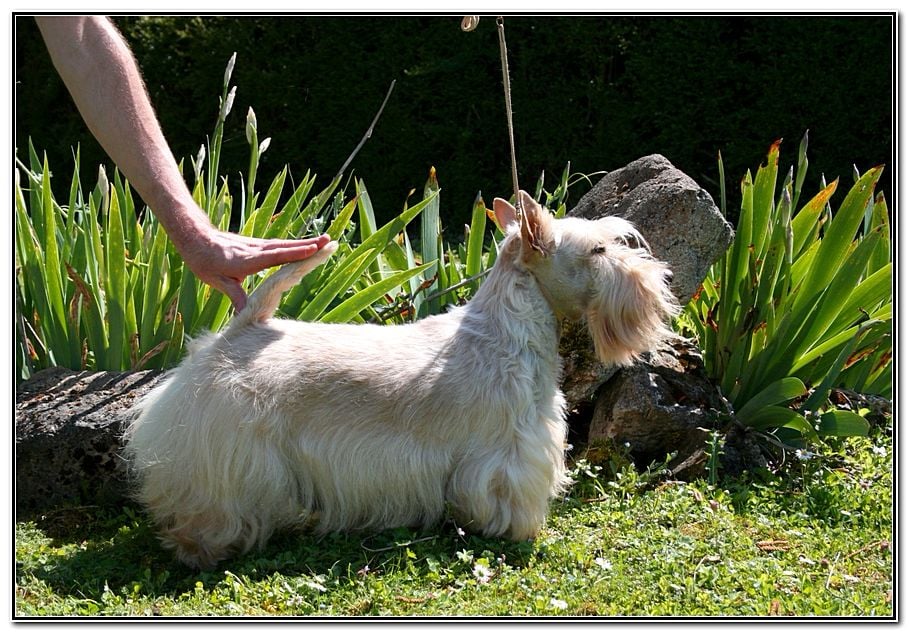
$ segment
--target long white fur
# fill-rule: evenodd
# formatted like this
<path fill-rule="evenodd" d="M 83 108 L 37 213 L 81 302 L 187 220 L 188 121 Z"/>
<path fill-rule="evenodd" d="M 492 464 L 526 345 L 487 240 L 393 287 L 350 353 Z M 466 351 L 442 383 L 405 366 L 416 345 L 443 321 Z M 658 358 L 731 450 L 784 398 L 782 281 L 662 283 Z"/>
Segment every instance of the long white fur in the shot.
<path fill-rule="evenodd" d="M 282 293 L 330 256 L 336 246 L 331 245 L 309 260 L 284 267 L 260 285 L 244 309 L 222 333 L 204 335 L 191 343 L 188 358 L 136 406 L 137 417 L 126 432 L 126 451 L 140 484 L 137 496 L 161 529 L 163 541 L 188 565 L 207 568 L 228 557 L 264 543 L 275 530 L 307 524 L 319 532 L 436 524 L 449 508 L 460 525 L 487 535 L 523 539 L 535 537 L 544 522 L 550 500 L 564 491 L 569 483 L 564 464 L 566 430 L 564 397 L 559 389 L 558 318 L 587 318 L 599 356 L 606 362 L 627 363 L 666 334 L 665 318 L 676 309 L 666 286 L 667 269 L 644 249 L 627 246 L 629 238 L 641 238 L 627 222 L 613 218 L 597 221 L 555 220 L 522 192 L 525 221 L 533 223 L 537 242 L 531 245 L 515 224 L 510 227 L 493 270 L 472 301 L 445 314 L 398 326 L 320 324 L 271 318 Z M 496 211 L 509 211 L 498 199 Z"/>

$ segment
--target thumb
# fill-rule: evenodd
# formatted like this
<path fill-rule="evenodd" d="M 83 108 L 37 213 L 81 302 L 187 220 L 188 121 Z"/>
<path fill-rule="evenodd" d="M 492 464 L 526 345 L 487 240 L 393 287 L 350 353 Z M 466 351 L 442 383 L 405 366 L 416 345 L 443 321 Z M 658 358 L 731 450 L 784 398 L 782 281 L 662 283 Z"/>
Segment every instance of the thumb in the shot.
<path fill-rule="evenodd" d="M 239 281 L 232 279 L 225 279 L 220 286 L 221 291 L 229 297 L 234 307 L 235 313 L 242 311 L 247 302 L 247 296 Z"/>

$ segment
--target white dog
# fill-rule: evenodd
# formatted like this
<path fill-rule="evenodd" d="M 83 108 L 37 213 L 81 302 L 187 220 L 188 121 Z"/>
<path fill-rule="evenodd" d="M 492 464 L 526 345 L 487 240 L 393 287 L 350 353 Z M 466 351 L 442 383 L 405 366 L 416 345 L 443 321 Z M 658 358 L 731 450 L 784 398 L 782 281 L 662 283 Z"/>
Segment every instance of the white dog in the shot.
<path fill-rule="evenodd" d="M 561 366 L 558 354 L 559 318 L 586 319 L 599 358 L 605 363 L 627 364 L 667 335 L 666 319 L 677 311 L 667 284 L 670 273 L 664 264 L 653 259 L 637 231 L 624 219 L 556 219 L 521 191 L 521 218 L 505 200 L 495 199 L 494 209 L 501 226 L 508 226 L 495 266 L 472 301 L 447 313 L 400 326 L 321 324 L 271 318 L 283 293 L 330 256 L 337 246 L 333 243 L 308 260 L 286 266 L 263 282 L 224 332 L 203 336 L 191 344 L 189 357 L 137 405 L 137 416 L 127 431 L 127 454 L 140 482 L 138 497 L 161 529 L 163 542 L 187 565 L 205 568 L 265 542 L 276 529 L 309 524 L 319 532 L 436 524 L 448 510 L 461 525 L 482 534 L 519 540 L 535 537 L 544 522 L 550 501 L 569 484 L 564 464 L 566 430 L 564 397 L 558 388 Z"/>

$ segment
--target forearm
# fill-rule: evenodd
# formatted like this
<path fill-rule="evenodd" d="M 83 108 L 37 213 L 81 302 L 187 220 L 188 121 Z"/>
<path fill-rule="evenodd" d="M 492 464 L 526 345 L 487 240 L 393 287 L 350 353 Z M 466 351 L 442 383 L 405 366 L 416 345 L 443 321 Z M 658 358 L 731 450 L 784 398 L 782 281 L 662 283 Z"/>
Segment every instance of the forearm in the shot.
<path fill-rule="evenodd" d="M 36 19 L 54 64 L 91 132 L 142 198 L 152 209 L 178 248 L 210 226 L 210 222 L 194 203 L 158 123 L 133 56 L 117 30 L 109 20 L 100 16 L 37 17 Z"/>
<path fill-rule="evenodd" d="M 189 268 L 201 280 L 227 294 L 238 312 L 246 304 L 246 295 L 241 283 L 245 277 L 265 268 L 310 257 L 330 241 L 327 235 L 301 240 L 271 240 L 241 236 L 217 230 L 193 200 L 159 126 L 134 59 L 123 38 L 108 19 L 96 16 L 36 17 L 51 57 L 89 129 L 157 217 Z"/>

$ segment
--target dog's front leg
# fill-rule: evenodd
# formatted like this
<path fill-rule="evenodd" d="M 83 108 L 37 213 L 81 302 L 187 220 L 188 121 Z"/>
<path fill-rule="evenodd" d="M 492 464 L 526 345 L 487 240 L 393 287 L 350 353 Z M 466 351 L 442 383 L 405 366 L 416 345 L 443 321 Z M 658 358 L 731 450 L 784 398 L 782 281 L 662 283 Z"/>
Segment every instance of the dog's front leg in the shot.
<path fill-rule="evenodd" d="M 512 437 L 500 447 L 492 447 L 465 457 L 457 466 L 449 482 L 448 499 L 459 525 L 488 536 L 506 536 L 514 540 L 524 540 L 536 537 L 544 523 L 550 499 L 564 488 L 566 482 L 562 441 L 547 434 L 546 438 L 537 437 Z"/>

